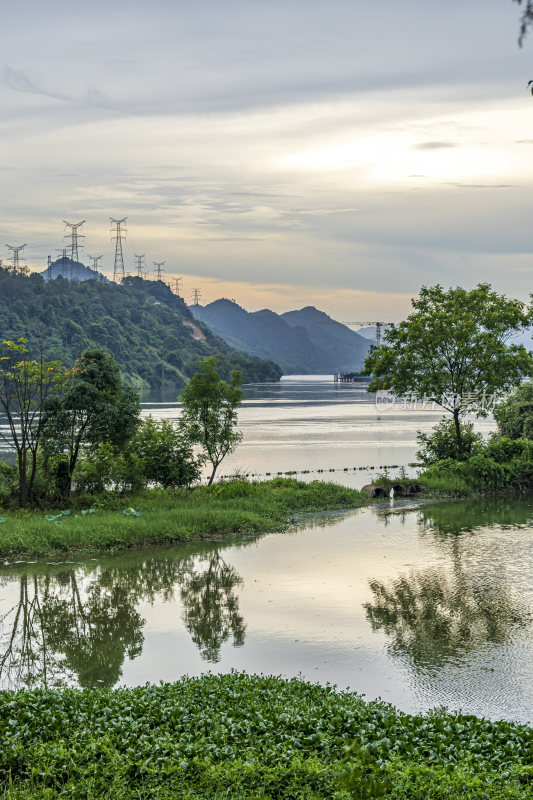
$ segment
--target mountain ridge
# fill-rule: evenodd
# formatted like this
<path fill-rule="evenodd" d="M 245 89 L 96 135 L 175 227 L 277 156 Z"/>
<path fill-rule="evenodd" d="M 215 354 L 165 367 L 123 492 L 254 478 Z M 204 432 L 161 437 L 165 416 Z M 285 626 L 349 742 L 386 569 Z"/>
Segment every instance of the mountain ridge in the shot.
<path fill-rule="evenodd" d="M 246 348 L 247 352 L 260 357 L 273 360 L 281 366 L 286 374 L 331 374 L 337 371 L 357 371 L 361 369 L 372 342 L 313 306 L 278 314 L 267 308 L 250 313 L 233 301 L 223 298 L 204 306 L 198 305 L 190 306 L 191 313 L 206 324 L 215 334 L 238 349 Z"/>

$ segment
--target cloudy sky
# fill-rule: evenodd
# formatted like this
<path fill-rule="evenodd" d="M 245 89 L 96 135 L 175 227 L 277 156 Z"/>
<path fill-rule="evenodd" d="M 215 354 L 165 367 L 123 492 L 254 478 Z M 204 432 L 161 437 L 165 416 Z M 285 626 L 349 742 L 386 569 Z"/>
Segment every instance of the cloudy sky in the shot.
<path fill-rule="evenodd" d="M 26 244 L 27 263 L 35 269 L 62 246 L 63 219 L 85 222 L 85 254 L 103 255 L 104 270 L 112 270 L 113 250 L 108 217 L 127 217 L 126 267 L 133 269 L 133 253 L 146 253 L 148 265 L 165 260 L 168 276 L 183 275 L 186 299 L 199 286 L 205 301 L 230 296 L 251 310 L 266 307 L 281 311 L 314 303 L 340 320 L 400 319 L 421 284 L 472 285 L 487 280 L 499 290 L 526 300 L 530 292 L 533 255 L 533 99 L 525 87 L 532 74 L 533 33 L 521 50 L 517 44 L 519 9 L 511 0 L 380 0 L 242 0 L 153 0 L 149 2 L 19 2 L 2 8 L 0 151 L 2 244 Z"/>

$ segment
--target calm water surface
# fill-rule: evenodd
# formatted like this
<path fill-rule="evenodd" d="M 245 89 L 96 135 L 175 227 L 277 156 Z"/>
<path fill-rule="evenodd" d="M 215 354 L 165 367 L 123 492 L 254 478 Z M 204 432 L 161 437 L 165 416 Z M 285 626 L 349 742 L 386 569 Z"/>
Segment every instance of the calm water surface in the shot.
<path fill-rule="evenodd" d="M 418 429 L 428 433 L 443 415 L 439 412 L 426 409 L 401 409 L 398 403 L 389 409 L 378 408 L 373 395 L 369 395 L 364 385 L 335 383 L 330 376 L 289 376 L 277 384 L 245 385 L 246 398 L 239 414 L 239 426 L 245 437 L 236 452 L 226 459 L 220 469 L 221 475 L 238 472 L 263 475 L 296 470 L 302 480 L 329 479 L 354 488 L 359 488 L 373 479 L 387 465 L 406 465 L 416 460 L 416 436 Z M 180 409 L 178 403 L 148 403 L 144 405 L 144 414 L 173 419 L 179 418 Z M 477 428 L 486 434 L 493 429 L 492 420 L 476 421 Z"/>
<path fill-rule="evenodd" d="M 58 564 L 8 564 L 0 567 L 0 686 L 64 683 L 85 686 L 114 686 L 176 680 L 180 675 L 234 669 L 294 676 L 347 686 L 372 698 L 379 696 L 410 712 L 442 705 L 496 718 L 533 721 L 533 498 L 521 497 L 502 500 L 412 504 L 400 500 L 352 512 L 314 515 L 289 533 L 132 553 L 119 557 Z M 237 469 L 258 473 L 310 469 L 306 478 L 325 477 L 359 487 L 385 464 L 406 464 L 415 458 L 417 429 L 429 430 L 440 416 L 428 410 L 380 412 L 362 388 L 298 379 L 277 386 L 251 387 L 239 421 L 246 437 L 226 471 Z M 180 412 L 175 404 L 150 404 L 144 411 L 173 418 Z M 332 475 L 317 474 L 318 469 L 336 469 Z"/>
<path fill-rule="evenodd" d="M 351 688 L 372 698 L 379 696 L 410 712 L 442 705 L 496 718 L 533 721 L 533 592 L 531 583 L 533 498 L 491 502 L 403 505 L 396 503 L 346 513 L 318 515 L 292 532 L 211 545 L 183 546 L 73 564 L 5 565 L 0 573 L 1 639 L 1 684 L 7 688 L 35 683 L 116 686 L 175 680 L 181 675 L 234 669 L 294 676 Z"/>

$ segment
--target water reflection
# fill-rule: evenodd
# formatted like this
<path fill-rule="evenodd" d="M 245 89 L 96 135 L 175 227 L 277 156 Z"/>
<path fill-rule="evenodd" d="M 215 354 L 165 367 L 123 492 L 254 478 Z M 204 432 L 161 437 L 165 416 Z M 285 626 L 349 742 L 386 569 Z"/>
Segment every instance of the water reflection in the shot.
<path fill-rule="evenodd" d="M 480 497 L 460 502 L 454 501 L 425 504 L 419 509 L 418 518 L 421 529 L 433 532 L 437 536 L 466 533 L 473 532 L 483 528 L 495 526 L 499 528 L 518 528 L 531 525 L 533 518 L 533 504 L 531 495 L 518 496 L 513 496 L 494 498 L 486 498 Z"/>
<path fill-rule="evenodd" d="M 133 659 L 141 654 L 144 642 L 143 629 L 145 621 L 138 609 L 141 603 L 170 602 L 175 600 L 178 588 L 181 601 L 181 617 L 204 661 L 218 662 L 222 644 L 232 637 L 234 646 L 243 645 L 245 637 L 245 624 L 239 609 L 238 589 L 244 583 L 236 570 L 224 561 L 219 550 L 203 555 L 186 555 L 182 558 L 150 558 L 126 567 L 121 563 L 92 569 L 85 567 L 42 572 L 43 567 L 19 575 L 16 600 L 0 618 L 0 679 L 5 686 L 55 685 L 76 682 L 82 687 L 113 686 L 120 680 L 125 658 Z M 6 587 L 13 579 L 4 578 L 1 586 Z"/>
<path fill-rule="evenodd" d="M 407 658 L 415 670 L 440 670 L 447 662 L 463 658 L 467 653 L 482 649 L 487 644 L 503 645 L 512 639 L 517 629 L 529 625 L 533 618 L 530 610 L 516 592 L 516 586 L 506 585 L 505 563 L 498 562 L 485 544 L 486 561 L 482 550 L 476 548 L 476 533 L 491 526 L 519 529 L 530 525 L 533 515 L 531 497 L 518 498 L 478 499 L 474 501 L 424 504 L 416 511 L 418 525 L 422 535 L 431 537 L 437 548 L 444 553 L 446 568 L 413 570 L 388 582 L 369 580 L 373 599 L 362 605 L 374 631 L 382 630 L 390 639 L 390 652 Z M 413 509 L 401 508 L 396 511 L 384 511 L 381 515 L 386 526 L 394 517 L 404 524 L 413 516 Z"/>
<path fill-rule="evenodd" d="M 443 704 L 475 713 L 530 722 L 533 694 L 531 675 L 533 667 L 533 593 L 527 568 L 533 556 L 533 500 L 523 497 L 510 501 L 420 504 L 402 500 L 349 512 L 319 514 L 293 531 L 220 543 L 200 543 L 136 552 L 79 564 L 24 564 L 0 566 L 0 686 L 73 684 L 90 687 L 176 680 L 180 675 L 233 669 L 295 676 L 351 687 L 371 698 L 380 696 L 412 713 Z"/>
<path fill-rule="evenodd" d="M 220 661 L 220 648 L 232 635 L 234 648 L 244 644 L 246 627 L 239 609 L 239 601 L 235 590 L 243 585 L 242 579 L 235 570 L 222 559 L 220 552 L 216 551 L 199 563 L 199 569 L 194 567 L 185 575 L 180 592 L 183 605 L 183 619 L 193 641 L 199 649 L 202 659 L 214 663 Z"/>
<path fill-rule="evenodd" d="M 474 584 L 461 573 L 452 580 L 445 573 L 431 570 L 412 571 L 409 575 L 402 575 L 387 585 L 378 581 L 369 582 L 374 599 L 363 606 L 374 631 L 383 630 L 390 638 L 390 649 L 393 654 L 407 657 L 415 669 L 439 670 L 448 661 L 461 658 L 466 654 L 487 644 L 503 644 L 508 640 L 515 625 L 527 625 L 532 617 L 521 604 L 513 600 L 506 589 L 484 584 Z"/>

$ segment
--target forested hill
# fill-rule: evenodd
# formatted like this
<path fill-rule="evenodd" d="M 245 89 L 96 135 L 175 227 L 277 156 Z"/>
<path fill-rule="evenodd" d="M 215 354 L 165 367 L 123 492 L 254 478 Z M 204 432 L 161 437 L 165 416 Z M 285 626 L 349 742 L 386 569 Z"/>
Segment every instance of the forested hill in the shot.
<path fill-rule="evenodd" d="M 267 309 L 250 313 L 231 300 L 221 299 L 204 306 L 190 306 L 193 315 L 210 327 L 214 334 L 222 337 L 232 346 L 240 349 L 246 346 L 248 351 L 258 357 L 272 359 L 279 363 L 287 374 L 331 374 L 336 371 L 356 371 L 361 369 L 370 348 L 371 342 L 312 306 L 279 315 Z"/>
<path fill-rule="evenodd" d="M 182 299 L 173 294 L 164 283 L 128 277 L 122 285 L 94 280 L 70 283 L 62 277 L 46 282 L 37 273 L 24 278 L 0 268 L 0 340 L 27 337 L 32 356 L 37 356 L 42 340 L 45 359 L 60 359 L 70 367 L 86 347 L 95 345 L 105 347 L 120 364 L 125 378 L 132 385 L 155 391 L 180 389 L 196 370 L 199 361 L 208 355 L 215 355 L 219 361 L 219 371 L 226 379 L 232 369 L 241 369 L 244 382 L 278 381 L 282 373 L 279 365 L 237 351 L 212 333 L 204 324 L 193 317 Z"/>

